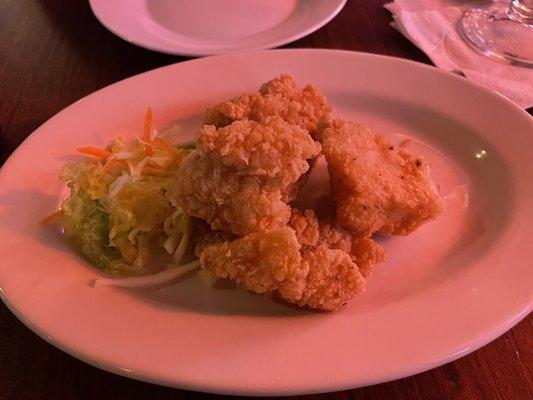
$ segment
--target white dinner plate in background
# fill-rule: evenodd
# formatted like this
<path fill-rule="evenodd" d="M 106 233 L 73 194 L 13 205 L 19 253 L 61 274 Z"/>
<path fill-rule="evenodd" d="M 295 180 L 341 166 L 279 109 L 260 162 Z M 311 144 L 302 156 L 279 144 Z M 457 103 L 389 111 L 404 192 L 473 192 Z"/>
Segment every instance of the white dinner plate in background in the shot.
<path fill-rule="evenodd" d="M 337 15 L 345 4 L 347 0 L 149 0 L 90 0 L 91 7 L 98 20 L 113 33 L 129 42 L 149 49 L 171 54 L 191 56 L 201 56 L 241 50 L 264 49 L 277 47 L 301 38 L 321 28 Z"/>

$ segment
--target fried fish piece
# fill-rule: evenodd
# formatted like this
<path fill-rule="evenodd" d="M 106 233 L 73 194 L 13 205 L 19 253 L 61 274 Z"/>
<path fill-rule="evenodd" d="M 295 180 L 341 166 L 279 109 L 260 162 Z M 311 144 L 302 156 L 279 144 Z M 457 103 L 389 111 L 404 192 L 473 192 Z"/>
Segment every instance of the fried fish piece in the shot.
<path fill-rule="evenodd" d="M 324 154 L 327 161 L 332 191 L 337 204 L 337 220 L 345 226 L 363 236 L 367 236 L 375 232 L 385 235 L 407 235 L 425 223 L 435 218 L 443 211 L 444 203 L 430 178 L 428 165 L 422 158 L 402 150 L 380 135 L 356 123 L 339 119 L 323 122 L 320 128 L 320 135 Z"/>
<path fill-rule="evenodd" d="M 320 221 L 313 210 L 309 210 L 301 211 L 294 208 L 291 213 L 291 218 L 288 225 L 294 229 L 298 240 L 304 249 L 316 249 L 318 246 L 323 245 L 330 249 L 341 250 L 347 253 L 351 259 L 358 267 L 363 277 L 367 278 L 371 275 L 375 265 L 384 261 L 386 257 L 386 253 L 384 248 L 370 237 L 355 235 L 332 221 L 327 220 Z"/>
<path fill-rule="evenodd" d="M 294 229 L 287 227 L 277 229 L 252 233 L 233 241 L 209 246 L 204 249 L 200 258 L 202 266 L 206 271 L 214 273 L 219 277 L 233 279 L 247 289 L 260 294 L 275 295 L 288 302 L 302 306 L 329 311 L 338 309 L 357 294 L 364 290 L 365 282 L 357 267 L 343 250 L 332 250 L 321 244 L 315 249 L 300 251 L 302 245 L 298 242 Z"/>
<path fill-rule="evenodd" d="M 277 228 L 285 225 L 290 217 L 290 208 L 282 199 L 281 189 L 277 188 L 266 187 L 258 177 L 237 175 L 232 169 L 214 161 L 207 155 L 195 150 L 188 154 L 183 160 L 173 186 L 173 190 L 178 204 L 182 207 L 191 215 L 208 221 L 212 229 L 228 231 L 237 234 L 245 234 L 254 231 Z"/>
<path fill-rule="evenodd" d="M 310 166 L 306 160 L 316 156 L 320 150 L 320 145 L 316 142 L 301 128 L 287 123 L 278 117 L 268 117 L 262 124 L 250 120 L 236 121 L 227 127 L 216 129 L 212 126 L 204 126 L 200 132 L 197 149 L 189 153 L 182 161 L 173 188 L 177 201 L 190 215 L 207 220 L 213 229 L 227 231 L 241 235 L 256 231 L 279 228 L 285 225 L 290 217 L 290 207 L 285 203 L 295 196 L 298 181 Z"/>
<path fill-rule="evenodd" d="M 288 123 L 300 126 L 307 130 L 314 136 L 320 119 L 331 116 L 331 108 L 326 99 L 314 85 L 307 85 L 303 89 L 298 86 L 291 75 L 282 75 L 262 85 L 258 93 L 245 93 L 232 100 L 226 101 L 207 109 L 204 116 L 204 123 L 222 127 L 230 124 L 236 120 L 250 119 L 261 122 L 271 115 L 279 116 Z"/>

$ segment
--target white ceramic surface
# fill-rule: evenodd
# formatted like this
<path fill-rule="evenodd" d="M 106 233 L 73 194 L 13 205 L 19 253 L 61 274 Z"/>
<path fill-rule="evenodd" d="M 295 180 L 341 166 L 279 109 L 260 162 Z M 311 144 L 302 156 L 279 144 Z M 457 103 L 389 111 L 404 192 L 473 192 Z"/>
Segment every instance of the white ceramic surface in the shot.
<path fill-rule="evenodd" d="M 331 391 L 392 380 L 438 366 L 462 356 L 493 340 L 531 312 L 533 272 L 530 253 L 533 190 L 532 177 L 533 119 L 510 102 L 455 75 L 409 61 L 361 53 L 321 50 L 285 50 L 233 54 L 196 60 L 160 68 L 111 85 L 69 106 L 33 133 L 7 161 L 0 172 L 0 285 L 3 301 L 31 329 L 51 343 L 82 360 L 118 374 L 167 385 L 211 392 L 271 395 Z M 149 104 L 154 110 L 156 127 L 162 128 L 182 118 L 186 137 L 193 134 L 204 107 L 251 89 L 280 73 L 292 73 L 299 83 L 313 82 L 325 93 L 338 115 L 359 120 L 396 141 L 408 137 L 415 139 L 411 149 L 425 155 L 448 203 L 444 214 L 409 237 L 396 237 L 382 240 L 389 257 L 369 280 L 367 292 L 337 313 L 316 313 L 298 310 L 241 290 L 210 290 L 195 277 L 156 291 L 88 287 L 87 282 L 99 273 L 76 256 L 53 230 L 38 225 L 38 221 L 57 207 L 62 188 L 57 176 L 62 164 L 77 157 L 73 150 L 82 145 L 101 145 L 117 134 L 140 135 L 144 113 Z"/>
<path fill-rule="evenodd" d="M 244 50 L 263 49 L 277 47 L 301 38 L 319 29 L 336 16 L 345 5 L 346 0 L 112 0 L 89 0 L 91 7 L 95 15 L 102 24 L 119 37 L 132 43 L 149 49 L 171 54 L 194 56 L 200 56 Z"/>

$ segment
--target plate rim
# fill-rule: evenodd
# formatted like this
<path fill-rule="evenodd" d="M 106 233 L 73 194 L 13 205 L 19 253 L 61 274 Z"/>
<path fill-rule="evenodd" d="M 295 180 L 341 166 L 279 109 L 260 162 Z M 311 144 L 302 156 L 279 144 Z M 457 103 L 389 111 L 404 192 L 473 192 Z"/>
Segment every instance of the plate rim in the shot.
<path fill-rule="evenodd" d="M 287 36 L 265 45 L 238 48 L 227 51 L 216 52 L 204 51 L 200 49 L 196 51 L 171 50 L 162 46 L 156 46 L 144 43 L 133 38 L 128 37 L 117 29 L 104 21 L 102 17 L 97 10 L 96 3 L 100 0 L 89 0 L 90 9 L 98 22 L 114 35 L 127 42 L 136 46 L 157 52 L 170 55 L 190 57 L 199 57 L 212 56 L 245 51 L 255 51 L 272 49 L 294 42 L 307 36 L 322 28 L 334 19 L 340 13 L 347 3 L 347 0 L 333 0 L 339 3 L 327 16 L 323 18 L 317 23 L 303 30 L 296 34 Z"/>
<path fill-rule="evenodd" d="M 135 379 L 168 386 L 214 393 L 252 395 L 272 395 L 272 391 L 241 391 L 233 389 L 219 390 L 215 387 L 209 387 L 208 383 L 201 386 L 191 385 L 186 382 L 179 382 L 175 379 L 171 382 L 150 378 L 145 375 L 121 370 L 115 365 L 107 365 L 96 357 L 71 349 L 52 338 L 47 338 L 47 332 L 42 331 L 30 321 L 26 319 L 0 290 L 0 296 L 10 311 L 31 330 L 50 344 L 86 363 L 113 373 Z M 475 342 L 475 346 L 468 346 L 467 351 L 460 351 L 441 360 L 430 362 L 425 365 L 399 372 L 395 375 L 389 374 L 387 380 L 393 380 L 419 373 L 452 361 L 472 352 L 492 341 L 526 317 L 531 311 L 532 306 L 531 302 L 521 312 L 510 317 L 505 322 L 500 324 L 481 340 L 477 338 L 471 338 L 470 342 Z M 533 121 L 528 113 L 504 97 L 481 86 L 454 74 L 440 70 L 432 66 L 413 61 L 394 57 L 342 50 L 316 49 L 283 49 L 279 50 L 246 51 L 240 54 L 283 52 L 342 53 L 374 58 L 383 58 L 411 64 L 449 76 L 486 93 L 491 96 L 495 96 L 529 119 L 529 121 Z M 59 118 L 62 113 L 67 112 L 75 105 L 88 97 L 106 90 L 125 81 L 142 75 L 149 74 L 161 69 L 172 68 L 181 63 L 173 63 L 126 78 L 91 93 L 74 102 L 53 116 L 41 125 L 24 140 L 6 160 L 0 170 L 0 181 L 5 173 L 5 166 L 10 164 L 31 137 L 42 129 L 55 118 Z M 295 389 L 284 391 L 275 391 L 276 395 L 285 395 L 317 393 L 364 386 L 385 381 L 379 377 L 374 380 L 356 385 L 348 384 L 343 387 L 336 384 L 319 388 L 314 387 L 306 391 Z M 190 63 L 203 62 L 213 62 L 208 60 L 215 58 L 240 56 L 233 53 L 186 61 Z"/>
<path fill-rule="evenodd" d="M 416 375 L 450 363 L 474 352 L 495 340 L 530 315 L 531 311 L 531 303 L 528 308 L 521 311 L 518 315 L 514 316 L 482 339 L 474 338 L 464 344 L 465 350 L 459 351 L 447 357 L 412 368 L 407 368 L 395 374 L 388 374 L 386 380 L 382 377 L 355 384 L 340 385 L 332 383 L 319 387 L 309 387 L 305 388 L 295 387 L 288 389 L 270 391 L 264 388 L 255 390 L 241 390 L 227 386 L 221 389 L 219 385 L 208 383 L 198 385 L 175 379 L 170 380 L 147 376 L 137 372 L 123 369 L 117 366 L 98 359 L 90 354 L 74 350 L 54 339 L 29 321 L 22 315 L 18 311 L 0 291 L 0 297 L 11 313 L 29 329 L 47 343 L 86 364 L 113 374 L 143 382 L 184 390 L 223 395 L 254 396 L 252 397 L 265 396 L 279 397 L 284 396 L 294 396 L 327 393 L 355 389 L 398 380 Z"/>

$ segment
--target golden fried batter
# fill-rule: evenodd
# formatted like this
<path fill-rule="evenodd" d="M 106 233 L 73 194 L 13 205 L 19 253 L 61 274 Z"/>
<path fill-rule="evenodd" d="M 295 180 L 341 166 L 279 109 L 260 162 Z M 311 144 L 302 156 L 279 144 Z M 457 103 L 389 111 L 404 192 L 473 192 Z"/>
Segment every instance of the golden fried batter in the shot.
<path fill-rule="evenodd" d="M 217 129 L 211 125 L 207 125 L 202 128 L 198 143 L 199 149 L 215 161 L 234 169 L 235 173 L 244 176 L 252 175 L 262 177 L 266 185 L 277 187 L 284 187 L 297 181 L 299 177 L 309 169 L 308 160 L 320 153 L 321 145 L 310 138 L 306 130 L 296 125 L 289 124 L 278 117 L 267 117 L 261 124 L 251 120 L 236 121 L 229 126 Z"/>
<path fill-rule="evenodd" d="M 340 250 L 348 254 L 352 260 L 358 267 L 361 273 L 365 278 L 370 276 L 373 270 L 375 264 L 385 261 L 386 255 L 384 248 L 369 237 L 355 235 L 343 228 L 329 221 L 319 221 L 314 211 L 310 210 L 300 211 L 293 208 L 289 225 L 295 230 L 298 241 L 302 245 L 304 250 L 309 249 L 316 249 L 318 246 L 323 245 L 331 249 Z"/>
<path fill-rule="evenodd" d="M 246 93 L 230 101 L 226 101 L 206 110 L 204 118 L 204 123 L 220 127 L 225 126 L 236 120 L 248 119 L 263 122 L 268 116 L 277 115 L 287 122 L 304 128 L 314 135 L 320 118 L 328 117 L 331 113 L 331 108 L 324 97 L 314 85 L 308 85 L 301 89 L 295 82 L 291 75 L 282 75 L 262 85 L 258 93 Z"/>
<path fill-rule="evenodd" d="M 212 229 L 229 231 L 238 234 L 245 234 L 254 231 L 277 228 L 285 225 L 290 217 L 290 208 L 282 199 L 281 189 L 266 188 L 258 177 L 237 175 L 231 168 L 221 165 L 196 149 L 187 155 L 182 162 L 174 186 L 174 190 L 178 204 L 182 207 L 191 215 L 207 220 Z"/>
<path fill-rule="evenodd" d="M 323 153 L 327 160 L 332 190 L 337 204 L 337 221 L 361 235 L 367 236 L 375 232 L 386 235 L 396 234 L 407 235 L 424 223 L 435 218 L 442 212 L 445 203 L 435 189 L 429 175 L 428 167 L 423 159 L 398 148 L 382 136 L 356 123 L 342 120 L 335 120 L 325 123 L 320 129 L 320 135 L 323 147 Z"/>
<path fill-rule="evenodd" d="M 306 278 L 305 288 L 300 299 L 297 304 L 303 306 L 330 311 L 338 309 L 349 301 L 359 293 L 365 290 L 366 282 L 356 264 L 352 261 L 347 253 L 341 250 L 330 249 L 325 245 L 319 245 L 316 249 L 310 250 L 302 251 L 303 265 L 307 265 L 309 272 Z"/>
<path fill-rule="evenodd" d="M 287 226 L 276 230 L 252 233 L 234 241 L 208 246 L 202 253 L 200 259 L 203 268 L 222 278 L 231 278 L 249 290 L 262 294 L 274 294 L 290 303 L 325 310 L 334 310 L 339 308 L 358 293 L 364 290 L 365 282 L 357 267 L 346 253 L 340 250 L 332 250 L 323 245 L 311 250 L 300 251 L 301 246 L 296 237 L 294 230 Z"/>

